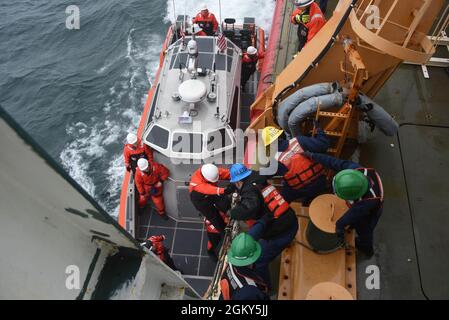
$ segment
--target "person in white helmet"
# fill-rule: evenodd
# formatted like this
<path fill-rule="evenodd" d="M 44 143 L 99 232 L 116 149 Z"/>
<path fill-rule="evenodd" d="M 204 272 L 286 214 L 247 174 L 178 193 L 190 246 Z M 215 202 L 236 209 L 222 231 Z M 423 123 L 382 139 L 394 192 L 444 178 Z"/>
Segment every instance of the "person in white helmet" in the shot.
<path fill-rule="evenodd" d="M 145 144 L 142 143 L 134 133 L 128 133 L 126 139 L 127 143 L 125 144 L 123 153 L 124 157 L 125 167 L 127 171 L 131 171 L 131 169 L 134 174 L 137 166 L 137 161 L 143 157 L 153 163 L 153 153 L 151 148 Z"/>
<path fill-rule="evenodd" d="M 291 16 L 291 22 L 296 25 L 298 25 L 298 31 L 297 29 L 299 43 L 298 46 L 298 51 L 301 51 L 308 42 L 319 32 L 326 22 L 325 17 L 321 10 L 319 5 L 313 0 L 294 0 L 294 4 L 296 7 Z"/>
<path fill-rule="evenodd" d="M 139 194 L 139 206 L 142 210 L 147 204 L 150 198 L 157 210 L 157 212 L 163 219 L 167 220 L 168 218 L 165 212 L 165 206 L 163 196 L 163 182 L 169 178 L 169 170 L 164 165 L 154 162 L 149 162 L 146 158 L 142 158 L 137 161 L 137 169 L 135 175 L 135 184 Z"/>
<path fill-rule="evenodd" d="M 245 87 L 245 86 L 247 82 L 253 73 L 256 71 L 257 67 L 258 60 L 263 57 L 254 46 L 249 46 L 246 51 L 243 55 L 242 61 L 241 84 L 243 92 Z"/>
<path fill-rule="evenodd" d="M 201 28 L 203 30 L 196 35 L 203 36 L 211 36 L 215 35 L 218 29 L 218 22 L 213 13 L 210 13 L 206 5 L 202 5 L 201 10 L 193 19 L 193 24 L 198 24 Z"/>
<path fill-rule="evenodd" d="M 189 186 L 189 190 L 192 202 L 195 207 L 205 218 L 205 223 L 209 238 L 208 251 L 211 254 L 216 254 L 217 247 L 226 226 L 226 224 L 223 213 L 226 213 L 230 207 L 230 201 L 227 196 L 235 190 L 232 184 L 225 188 L 218 187 L 216 183 L 220 180 L 229 180 L 230 176 L 229 169 L 225 168 L 219 168 L 212 164 L 205 164 L 193 173 Z M 213 229 L 218 232 L 208 232 Z"/>

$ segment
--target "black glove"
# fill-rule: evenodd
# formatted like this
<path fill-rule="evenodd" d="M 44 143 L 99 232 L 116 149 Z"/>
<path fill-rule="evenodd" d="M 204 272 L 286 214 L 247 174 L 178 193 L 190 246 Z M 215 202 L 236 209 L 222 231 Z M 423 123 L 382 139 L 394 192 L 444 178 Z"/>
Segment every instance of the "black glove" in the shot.
<path fill-rule="evenodd" d="M 127 167 L 126 165 L 126 169 L 128 172 L 131 171 L 131 167 L 129 164 Z"/>
<path fill-rule="evenodd" d="M 232 194 L 236 189 L 235 185 L 231 184 L 229 184 L 224 190 L 224 194 L 227 195 Z"/>

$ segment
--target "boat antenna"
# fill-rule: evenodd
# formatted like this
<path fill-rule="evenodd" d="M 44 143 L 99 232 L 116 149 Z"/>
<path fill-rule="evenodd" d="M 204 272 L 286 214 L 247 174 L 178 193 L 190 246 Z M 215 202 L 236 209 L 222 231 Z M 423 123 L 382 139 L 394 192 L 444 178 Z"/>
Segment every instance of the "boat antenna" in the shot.
<path fill-rule="evenodd" d="M 173 5 L 173 9 L 174 19 L 173 26 L 173 30 L 175 34 L 175 39 L 178 40 L 178 33 L 176 29 L 176 23 L 177 19 L 176 12 L 175 0 L 172 1 Z"/>
<path fill-rule="evenodd" d="M 219 0 L 219 16 L 220 24 L 219 29 L 221 34 L 222 32 L 222 23 L 223 25 L 222 19 L 221 0 Z"/>
<path fill-rule="evenodd" d="M 182 34 L 183 34 L 182 41 L 183 47 L 185 44 L 185 40 L 186 24 L 187 15 L 186 11 L 187 5 L 187 0 L 185 0 L 184 9 L 183 30 Z"/>

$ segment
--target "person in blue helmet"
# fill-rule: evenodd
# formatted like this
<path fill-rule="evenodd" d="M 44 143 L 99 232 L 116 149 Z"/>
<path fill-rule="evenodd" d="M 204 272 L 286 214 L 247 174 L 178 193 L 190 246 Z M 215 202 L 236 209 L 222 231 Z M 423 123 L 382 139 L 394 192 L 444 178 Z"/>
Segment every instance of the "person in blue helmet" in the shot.
<path fill-rule="evenodd" d="M 240 196 L 240 201 L 230 210 L 229 214 L 232 219 L 246 221 L 251 228 L 249 232 L 260 244 L 262 249 L 262 253 L 260 257 L 255 263 L 255 271 L 263 277 L 267 284 L 270 284 L 270 279 L 268 267 L 269 263 L 275 259 L 293 240 L 298 230 L 298 222 L 295 213 L 290 207 L 288 203 L 274 186 L 268 183 L 266 178 L 260 175 L 255 171 L 250 170 L 242 164 L 235 164 L 230 167 L 231 183 L 236 185 L 237 192 Z M 255 220 L 259 220 L 257 224 Z"/>
<path fill-rule="evenodd" d="M 384 196 L 382 182 L 380 177 L 376 170 L 364 167 L 357 163 L 347 160 L 341 160 L 327 155 L 306 151 L 302 154 L 337 172 L 332 183 L 335 194 L 340 198 L 346 201 L 348 209 L 340 219 L 336 223 L 336 232 L 340 238 L 344 238 L 344 232 L 347 227 L 354 227 L 357 233 L 356 244 L 357 249 L 368 257 L 370 257 L 374 254 L 373 243 L 373 236 L 374 230 L 382 213 Z"/>

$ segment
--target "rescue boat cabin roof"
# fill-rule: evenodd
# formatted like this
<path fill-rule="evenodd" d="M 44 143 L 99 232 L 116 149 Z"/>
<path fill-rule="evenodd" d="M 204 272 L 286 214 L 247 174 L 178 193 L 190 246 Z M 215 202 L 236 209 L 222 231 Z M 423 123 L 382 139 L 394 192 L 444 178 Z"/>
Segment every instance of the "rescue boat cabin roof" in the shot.
<path fill-rule="evenodd" d="M 154 95 L 147 127 L 143 136 L 143 141 L 151 147 L 169 158 L 196 159 L 205 159 L 235 147 L 235 137 L 230 125 L 231 115 L 237 112 L 239 101 L 241 49 L 227 39 L 225 52 L 219 52 L 216 37 L 196 37 L 198 52 L 196 64 L 196 73 L 188 70 L 189 58 L 187 44 L 192 38 L 187 36 L 183 43 L 182 38 L 174 42 L 166 51 L 161 72 L 161 76 Z M 204 95 L 195 103 L 187 102 L 180 87 L 187 81 L 193 82 L 197 86 L 204 88 Z"/>

